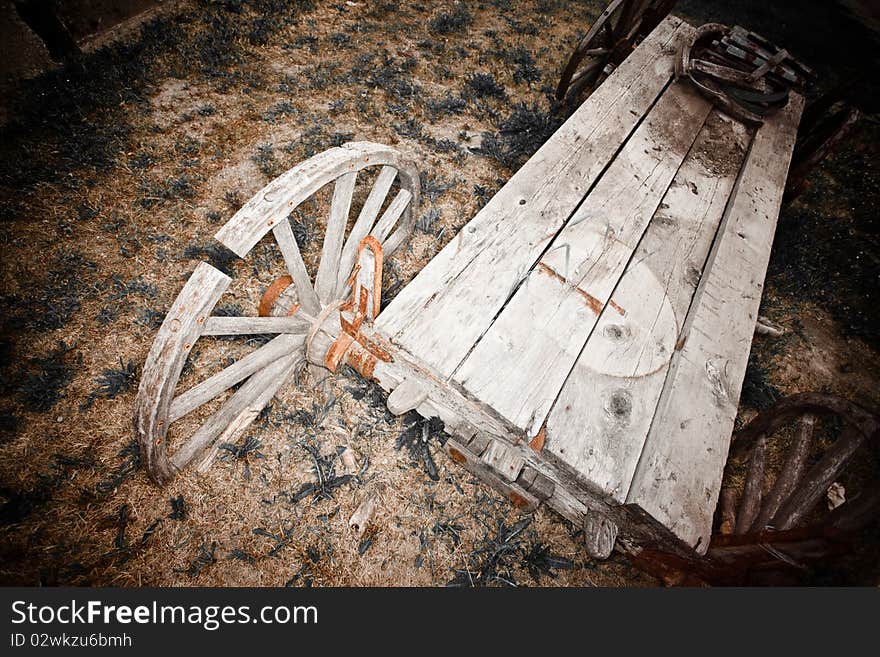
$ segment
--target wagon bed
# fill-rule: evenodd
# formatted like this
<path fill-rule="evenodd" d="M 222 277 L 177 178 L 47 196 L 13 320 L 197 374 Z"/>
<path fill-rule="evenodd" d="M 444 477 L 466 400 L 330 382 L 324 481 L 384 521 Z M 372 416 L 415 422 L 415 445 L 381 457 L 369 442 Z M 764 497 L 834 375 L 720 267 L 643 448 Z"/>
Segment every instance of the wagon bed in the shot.
<path fill-rule="evenodd" d="M 672 80 L 675 48 L 693 28 L 671 17 L 663 22 L 392 302 L 376 321 L 375 332 L 409 355 L 433 380 L 445 382 L 459 394 L 451 405 L 429 394 L 416 408 L 423 416 L 439 415 L 455 435 L 448 451 L 532 505 L 542 499 L 579 524 L 591 513 L 623 526 L 631 522 L 604 507 L 637 507 L 690 546 L 706 551 L 802 102 L 794 95 L 786 108 L 755 131 L 722 114 L 684 82 Z"/>
<path fill-rule="evenodd" d="M 786 107 L 755 130 L 729 118 L 672 73 L 677 46 L 693 34 L 693 27 L 673 17 L 666 18 L 437 256 L 379 313 L 382 260 L 400 246 L 414 219 L 411 210 L 418 201 L 418 176 L 388 148 L 354 144 L 319 155 L 262 189 L 215 237 L 242 258 L 270 229 L 292 276 L 264 299 L 274 305 L 287 286 L 296 287 L 298 304 L 264 318 L 207 317 L 230 281 L 210 265 L 201 264 L 167 317 L 150 354 L 138 397 L 135 423 L 151 474 L 161 483 L 192 462 L 209 463 L 218 443 L 240 433 L 296 367 L 297 355 L 332 370 L 345 361 L 389 392 L 388 409 L 441 418 L 450 437 L 445 446 L 449 455 L 527 509 L 546 503 L 584 529 L 590 554 L 604 558 L 616 545 L 633 553 L 647 546 L 685 557 L 707 549 L 777 219 L 803 101 L 794 93 Z M 172 396 L 186 354 L 201 334 L 280 332 L 280 337 L 190 392 Z M 313 288 L 285 217 L 321 185 L 337 180 L 320 265 Z M 166 425 L 248 376 L 248 381 L 172 458 L 164 455 Z M 357 171 L 372 164 L 384 167 L 347 238 L 343 240 Z M 402 190 L 375 221 L 397 174 Z"/>

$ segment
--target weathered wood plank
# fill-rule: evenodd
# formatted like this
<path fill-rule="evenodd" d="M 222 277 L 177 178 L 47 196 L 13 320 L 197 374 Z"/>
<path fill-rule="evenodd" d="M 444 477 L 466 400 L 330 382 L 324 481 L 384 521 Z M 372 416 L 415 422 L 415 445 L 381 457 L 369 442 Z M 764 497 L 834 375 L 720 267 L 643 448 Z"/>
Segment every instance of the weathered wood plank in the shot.
<path fill-rule="evenodd" d="M 320 311 L 321 305 L 313 286 L 291 227 L 289 220 L 286 219 L 277 223 L 273 229 L 273 233 L 282 255 L 296 291 L 298 300 L 304 310 L 308 313 L 316 316 Z"/>
<path fill-rule="evenodd" d="M 665 20 L 510 180 L 437 256 L 401 291 L 377 320 L 377 330 L 411 353 L 416 354 L 442 376 L 449 377 L 492 322 L 517 284 L 521 281 L 568 218 L 671 78 L 676 44 L 693 30 L 674 17 Z M 456 332 L 437 331 L 435 326 L 454 319 Z"/>
<path fill-rule="evenodd" d="M 146 360 L 135 401 L 135 434 L 140 445 L 147 470 L 159 485 L 167 484 L 177 473 L 166 454 L 166 436 L 169 424 L 168 415 L 175 387 L 187 357 L 203 330 L 205 319 L 231 282 L 231 278 L 207 263 L 200 263 L 196 268 L 172 306 L 158 332 Z"/>
<path fill-rule="evenodd" d="M 751 135 L 743 126 L 713 111 L 666 193 L 642 241 L 596 325 L 547 418 L 544 453 L 620 503 L 624 501 L 653 418 L 671 358 L 712 243 L 744 159 Z"/>
<path fill-rule="evenodd" d="M 339 272 L 337 279 L 337 293 L 341 293 L 347 282 L 356 260 L 358 248 L 362 239 L 367 236 L 372 228 L 387 195 L 397 175 L 397 170 L 391 166 L 383 166 L 348 236 L 340 258 Z"/>
<path fill-rule="evenodd" d="M 282 317 L 238 317 L 216 316 L 210 317 L 205 321 L 202 335 L 210 336 L 217 335 L 252 335 L 282 333 L 306 334 L 311 325 L 308 319 L 298 313 L 292 316 Z"/>
<path fill-rule="evenodd" d="M 655 417 L 626 500 L 640 506 L 697 551 L 704 554 L 709 542 L 713 514 L 717 500 L 768 262 L 803 99 L 793 94 L 787 107 L 766 121 L 756 133 L 682 332 L 683 345 L 673 358 Z"/>
<path fill-rule="evenodd" d="M 278 359 L 295 351 L 301 351 L 304 344 L 305 335 L 280 334 L 267 343 L 219 372 L 174 398 L 170 406 L 168 422 L 173 422 L 213 399 L 229 388 Z"/>
<path fill-rule="evenodd" d="M 339 272 L 339 266 L 357 174 L 353 172 L 340 176 L 336 181 L 327 222 L 319 267 L 315 279 L 315 291 L 321 304 L 326 306 L 334 299 Z"/>
<path fill-rule="evenodd" d="M 613 292 L 669 186 L 711 110 L 711 104 L 688 85 L 677 82 L 663 94 L 568 223 L 523 282 L 455 374 L 455 378 L 472 396 L 486 403 L 532 437 L 537 434 Z M 658 328 L 671 353 L 676 334 L 673 313 L 668 309 Z M 649 293 L 665 298 L 664 292 L 655 282 Z M 640 279 L 651 278 L 648 269 Z M 451 339 L 459 330 L 446 332 Z"/>

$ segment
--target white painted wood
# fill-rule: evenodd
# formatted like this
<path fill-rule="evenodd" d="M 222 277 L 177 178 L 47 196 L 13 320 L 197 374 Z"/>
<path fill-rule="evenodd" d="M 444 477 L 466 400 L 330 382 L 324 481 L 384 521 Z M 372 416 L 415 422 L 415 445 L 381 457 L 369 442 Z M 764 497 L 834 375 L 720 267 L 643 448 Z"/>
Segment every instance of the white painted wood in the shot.
<path fill-rule="evenodd" d="M 572 217 L 455 374 L 455 378 L 471 395 L 488 405 L 531 436 L 536 435 L 640 241 L 647 226 L 710 111 L 712 105 L 688 85 L 677 82 L 665 92 Z"/>
<path fill-rule="evenodd" d="M 371 233 L 380 243 L 384 243 L 387 239 L 392 230 L 406 209 L 412 197 L 411 193 L 406 190 L 400 190 L 373 229 Z"/>
<path fill-rule="evenodd" d="M 402 290 L 376 321 L 380 332 L 411 353 L 416 354 L 442 376 L 449 377 L 501 309 L 514 288 L 534 264 L 669 81 L 672 74 L 674 52 L 679 41 L 693 29 L 672 16 L 664 21 L 510 180 L 437 256 Z M 437 325 L 455 322 L 456 331 L 436 331 Z"/>
<path fill-rule="evenodd" d="M 357 172 L 341 175 L 336 181 L 324 238 L 319 268 L 315 278 L 315 291 L 321 304 L 327 306 L 334 298 L 339 270 L 339 264 L 356 180 Z"/>
<path fill-rule="evenodd" d="M 253 421 L 291 374 L 298 362 L 302 361 L 302 354 L 295 353 L 280 358 L 250 377 L 191 437 L 171 458 L 172 465 L 180 471 L 212 446 L 216 455 L 216 445 L 225 442 L 233 442 Z M 214 457 L 210 453 L 205 462 L 209 462 Z"/>
<path fill-rule="evenodd" d="M 377 177 L 372 189 L 362 207 L 358 217 L 348 236 L 340 258 L 339 272 L 337 279 L 337 295 L 341 294 L 344 289 L 355 263 L 358 248 L 362 239 L 369 234 L 397 175 L 397 170 L 391 166 L 384 166 Z"/>
<path fill-rule="evenodd" d="M 774 234 L 803 100 L 794 93 L 787 107 L 771 118 L 757 131 L 690 310 L 683 331 L 684 344 L 673 358 L 655 416 L 626 501 L 641 507 L 697 551 L 705 554 L 711 533 L 712 518 L 718 496 Z"/>
<path fill-rule="evenodd" d="M 219 372 L 174 398 L 170 406 L 168 422 L 174 422 L 216 397 L 224 391 L 280 358 L 289 354 L 303 349 L 305 335 L 280 334 L 267 343 Z"/>
<path fill-rule="evenodd" d="M 401 415 L 417 408 L 427 398 L 427 393 L 423 386 L 417 381 L 413 379 L 406 379 L 396 387 L 389 395 L 387 401 L 387 408 L 394 415 Z"/>
<path fill-rule="evenodd" d="M 730 195 L 736 181 L 751 135 L 741 124 L 713 111 L 670 185 L 641 242 L 561 390 L 546 423 L 545 453 L 569 468 L 588 483 L 623 503 L 650 427 L 678 336 Z"/>
<path fill-rule="evenodd" d="M 291 227 L 289 220 L 285 219 L 276 224 L 273 229 L 273 233 L 293 282 L 299 302 L 304 310 L 313 315 L 317 315 L 322 307 L 313 286 Z"/>
<path fill-rule="evenodd" d="M 311 326 L 309 320 L 303 316 L 297 314 L 287 317 L 209 317 L 205 322 L 202 334 L 207 336 L 216 335 L 249 335 L 283 333 L 305 334 Z"/>
<path fill-rule="evenodd" d="M 215 238 L 239 256 L 244 257 L 263 236 L 280 221 L 285 219 L 301 203 L 312 196 L 322 187 L 347 173 L 353 173 L 369 166 L 392 166 L 398 171 L 401 187 L 413 193 L 413 201 L 404 218 L 403 225 L 412 227 L 419 201 L 419 176 L 414 167 L 396 150 L 387 146 L 366 142 L 354 142 L 320 153 L 278 177 L 257 193 L 216 233 Z"/>

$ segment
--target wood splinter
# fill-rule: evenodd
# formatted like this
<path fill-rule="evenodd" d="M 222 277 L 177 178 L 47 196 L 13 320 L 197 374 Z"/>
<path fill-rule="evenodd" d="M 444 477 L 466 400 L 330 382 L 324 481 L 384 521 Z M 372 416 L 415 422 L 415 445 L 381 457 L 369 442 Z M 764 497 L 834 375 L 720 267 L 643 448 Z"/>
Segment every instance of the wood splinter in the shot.
<path fill-rule="evenodd" d="M 359 539 L 366 531 L 376 511 L 378 498 L 376 493 L 372 493 L 364 499 L 350 518 L 349 523 L 350 528 Z"/>

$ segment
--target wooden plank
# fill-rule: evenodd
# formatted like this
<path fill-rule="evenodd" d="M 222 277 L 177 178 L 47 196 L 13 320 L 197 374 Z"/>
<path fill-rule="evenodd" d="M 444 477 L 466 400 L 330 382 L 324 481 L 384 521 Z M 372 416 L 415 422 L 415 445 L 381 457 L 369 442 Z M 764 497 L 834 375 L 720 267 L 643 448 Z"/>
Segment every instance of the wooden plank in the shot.
<path fill-rule="evenodd" d="M 358 248 L 362 239 L 367 236 L 372 228 L 387 195 L 397 175 L 397 170 L 391 166 L 383 166 L 367 198 L 362 207 L 358 217 L 348 236 L 340 258 L 339 272 L 337 279 L 337 293 L 341 293 L 344 289 L 355 263 Z"/>
<path fill-rule="evenodd" d="M 564 124 L 430 263 L 400 292 L 377 320 L 377 330 L 410 353 L 415 354 L 440 375 L 449 378 L 498 313 L 514 288 L 533 265 L 670 80 L 676 44 L 693 30 L 673 17 L 667 18 Z M 437 330 L 437 326 L 454 320 L 455 332 Z"/>
<path fill-rule="evenodd" d="M 573 368 L 547 418 L 544 454 L 573 471 L 589 484 L 620 502 L 624 502 L 650 426 L 680 331 L 743 160 L 751 135 L 743 126 L 713 111 L 666 193 L 642 241 Z"/>
<path fill-rule="evenodd" d="M 712 518 L 717 500 L 748 356 L 787 173 L 804 99 L 793 94 L 787 107 L 771 118 L 757 131 L 682 331 L 683 346 L 674 356 L 647 440 L 626 501 L 642 508 L 700 553 L 705 553 L 711 533 Z"/>
<path fill-rule="evenodd" d="M 274 361 L 303 347 L 305 335 L 280 334 L 267 343 L 219 372 L 174 398 L 170 406 L 168 422 L 173 422 L 213 399 L 227 389 L 248 377 Z"/>
<path fill-rule="evenodd" d="M 305 334 L 311 326 L 310 321 L 298 313 L 292 316 L 284 317 L 233 317 L 217 316 L 209 317 L 205 322 L 202 334 L 207 336 L 218 335 L 252 335 L 282 333 Z"/>
<path fill-rule="evenodd" d="M 711 110 L 711 104 L 686 83 L 675 83 L 664 93 L 573 216 L 456 372 L 455 378 L 472 396 L 489 405 L 531 437 L 537 434 L 638 245 L 664 195 Z M 660 329 L 674 336 L 674 327 L 667 322 Z M 443 333 L 457 335 L 458 330 Z"/>
<path fill-rule="evenodd" d="M 419 200 L 419 174 L 402 155 L 393 148 L 368 142 L 353 142 L 320 153 L 278 177 L 257 193 L 216 233 L 215 238 L 239 256 L 244 257 L 263 236 L 280 221 L 285 220 L 293 209 L 316 193 L 320 188 L 347 173 L 353 173 L 369 166 L 392 166 L 398 171 L 401 187 L 410 191 L 414 197 L 411 208 L 417 208 Z M 409 208 L 403 223 L 410 225 L 415 221 Z"/>
<path fill-rule="evenodd" d="M 315 278 L 315 291 L 321 304 L 327 306 L 334 298 L 339 271 L 339 264 L 356 180 L 357 172 L 344 174 L 336 180 L 329 215 L 326 226 L 319 268 Z"/>
<path fill-rule="evenodd" d="M 313 286 L 291 227 L 289 220 L 285 219 L 276 224 L 272 230 L 282 255 L 296 291 L 298 300 L 304 310 L 308 313 L 316 316 L 321 311 L 321 305 Z"/>

